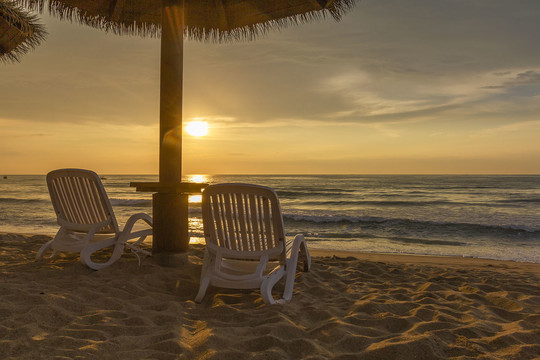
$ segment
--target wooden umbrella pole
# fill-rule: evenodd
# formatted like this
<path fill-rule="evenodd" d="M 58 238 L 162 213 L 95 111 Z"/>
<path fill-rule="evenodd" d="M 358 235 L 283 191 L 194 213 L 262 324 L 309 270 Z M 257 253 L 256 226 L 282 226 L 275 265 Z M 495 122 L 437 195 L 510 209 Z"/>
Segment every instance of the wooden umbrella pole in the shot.
<path fill-rule="evenodd" d="M 169 255 L 186 252 L 189 244 L 188 225 L 188 193 L 167 189 L 165 185 L 180 184 L 182 167 L 182 101 L 183 79 L 183 43 L 184 21 L 184 0 L 163 0 L 162 17 L 161 57 L 160 98 L 160 136 L 159 181 L 161 188 L 157 193 L 153 194 L 153 219 L 154 223 L 153 252 L 160 262 L 168 262 Z"/>
<path fill-rule="evenodd" d="M 160 144 L 159 183 L 181 183 L 182 159 L 182 101 L 183 79 L 183 43 L 184 15 L 183 0 L 163 0 L 162 18 L 160 86 Z"/>

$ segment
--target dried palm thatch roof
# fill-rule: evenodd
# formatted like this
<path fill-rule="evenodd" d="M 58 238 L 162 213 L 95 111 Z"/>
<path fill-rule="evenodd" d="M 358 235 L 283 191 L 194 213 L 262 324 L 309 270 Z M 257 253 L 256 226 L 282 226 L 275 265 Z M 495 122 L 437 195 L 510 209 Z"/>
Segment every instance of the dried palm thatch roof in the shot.
<path fill-rule="evenodd" d="M 46 34 L 44 26 L 38 23 L 37 17 L 28 13 L 13 1 L 0 0 L 0 62 L 10 62 L 19 61 L 19 57 L 35 47 L 45 38 Z"/>
<path fill-rule="evenodd" d="M 207 0 L 184 0 L 185 35 L 189 38 L 204 41 L 222 41 L 246 39 L 251 40 L 270 29 L 282 28 L 290 24 L 302 23 L 330 16 L 337 20 L 354 5 L 355 0 Z M 119 34 L 147 36 L 160 36 L 162 0 L 17 0 L 26 6 L 42 11 L 47 7 L 52 14 L 61 18 L 82 23 L 97 28 Z M 163 0 L 170 3 L 176 0 Z"/>

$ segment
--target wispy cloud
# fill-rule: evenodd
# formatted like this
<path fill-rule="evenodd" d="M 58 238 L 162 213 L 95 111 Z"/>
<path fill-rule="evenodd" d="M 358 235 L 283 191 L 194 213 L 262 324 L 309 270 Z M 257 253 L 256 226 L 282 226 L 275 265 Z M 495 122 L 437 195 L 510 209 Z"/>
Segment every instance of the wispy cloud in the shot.
<path fill-rule="evenodd" d="M 492 74 L 499 79 L 499 84 L 493 85 L 488 85 L 483 88 L 489 89 L 500 89 L 509 90 L 519 86 L 530 85 L 538 85 L 540 88 L 540 69 L 530 69 L 532 70 L 518 71 L 506 71 Z M 532 89 L 535 94 L 538 89 Z"/>

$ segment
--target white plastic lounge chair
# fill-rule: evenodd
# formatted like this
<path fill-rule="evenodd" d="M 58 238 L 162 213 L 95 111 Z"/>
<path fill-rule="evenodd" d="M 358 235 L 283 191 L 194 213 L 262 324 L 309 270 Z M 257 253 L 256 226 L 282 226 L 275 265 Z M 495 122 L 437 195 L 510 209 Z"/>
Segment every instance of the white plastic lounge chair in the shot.
<path fill-rule="evenodd" d="M 297 264 L 300 256 L 303 263 L 303 270 L 308 271 L 311 265 L 311 259 L 303 235 L 296 235 L 293 241 L 287 243 L 285 236 L 281 208 L 276 194 L 272 189 L 261 186 L 245 184 L 219 184 L 206 187 L 202 195 L 202 210 L 206 247 L 199 291 L 195 299 L 196 302 L 201 302 L 209 285 L 226 288 L 243 289 L 260 288 L 263 301 L 268 304 L 275 304 L 276 300 L 272 297 L 272 287 L 285 276 L 285 286 L 283 298 L 276 302 L 282 303 L 291 300 L 292 296 Z"/>
<path fill-rule="evenodd" d="M 130 248 L 133 252 L 151 255 L 151 253 L 138 247 L 146 237 L 152 234 L 152 219 L 148 214 L 138 213 L 131 216 L 126 223 L 124 229 L 120 232 L 111 204 L 99 177 L 95 172 L 79 169 L 61 169 L 47 173 L 47 183 L 51 199 L 60 228 L 55 237 L 41 247 L 37 254 L 36 259 L 40 259 L 49 248 L 53 250 L 52 258 L 59 251 L 80 252 L 80 261 L 96 271 L 110 265 L 120 258 L 125 247 Z M 104 263 L 95 262 L 91 260 L 92 254 L 101 249 L 114 246 L 112 256 Z M 151 228 L 132 232 L 133 226 L 139 220 L 146 222 Z M 136 241 L 128 243 L 131 239 L 137 239 Z"/>

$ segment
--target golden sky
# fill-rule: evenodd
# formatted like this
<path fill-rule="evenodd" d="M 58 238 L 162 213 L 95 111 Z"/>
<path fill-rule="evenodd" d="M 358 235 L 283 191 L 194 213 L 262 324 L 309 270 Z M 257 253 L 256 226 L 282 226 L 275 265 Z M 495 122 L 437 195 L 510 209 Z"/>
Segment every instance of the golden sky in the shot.
<path fill-rule="evenodd" d="M 225 174 L 462 174 L 540 174 L 540 49 L 538 45 L 540 2 L 536 0 L 487 0 L 467 1 L 445 0 L 362 0 L 339 24 L 330 19 L 271 32 L 256 41 L 224 44 L 186 42 L 184 54 L 184 122 L 203 119 L 210 127 L 207 137 L 184 136 L 184 173 Z M 42 174 L 59 167 L 88 168 L 104 174 L 156 174 L 158 165 L 159 77 L 159 39 L 119 36 L 76 24 L 62 22 L 45 14 L 42 18 L 49 32 L 46 41 L 16 64 L 0 64 L 0 174 Z"/>

